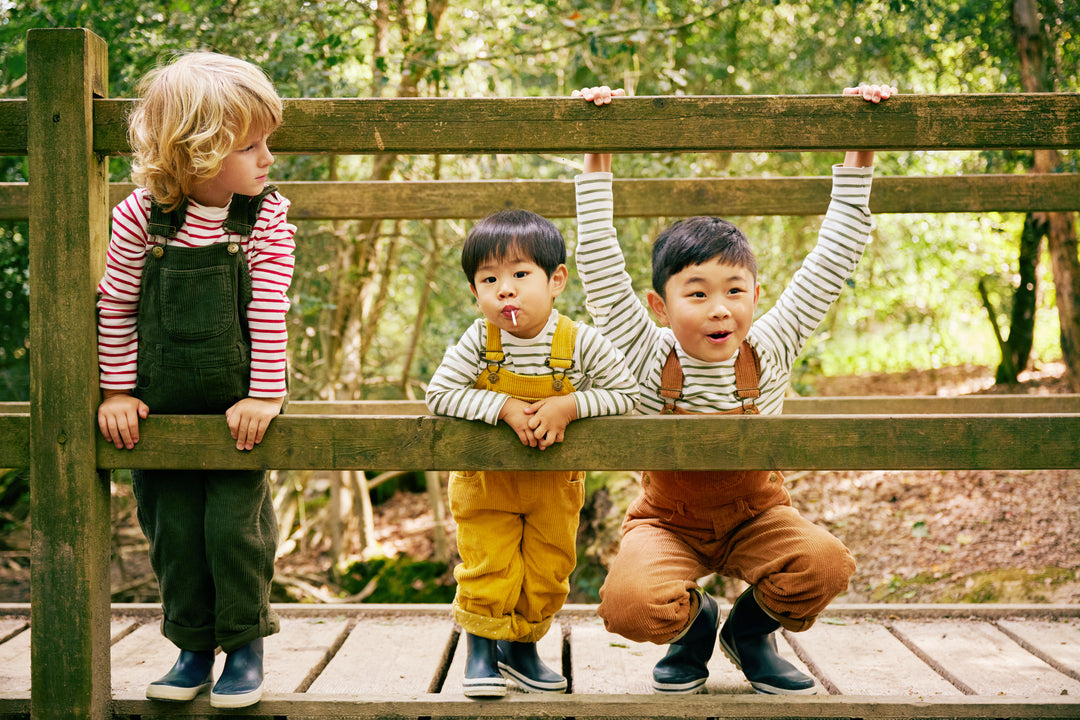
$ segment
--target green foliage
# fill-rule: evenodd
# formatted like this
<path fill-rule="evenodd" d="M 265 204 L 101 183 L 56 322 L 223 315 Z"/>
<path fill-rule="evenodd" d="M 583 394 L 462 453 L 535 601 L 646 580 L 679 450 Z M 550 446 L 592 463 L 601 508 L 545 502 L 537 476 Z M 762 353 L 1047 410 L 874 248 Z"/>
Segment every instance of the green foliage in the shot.
<path fill-rule="evenodd" d="M 353 594 L 370 589 L 370 593 L 363 601 L 371 603 L 448 603 L 453 600 L 455 588 L 449 566 L 445 563 L 414 560 L 406 556 L 380 557 L 352 563 L 340 574 L 339 584 L 346 593 Z"/>
<path fill-rule="evenodd" d="M 17 543 L 24 534 L 28 542 L 29 504 L 29 471 L 25 469 L 0 469 L 0 550 L 17 549 L 11 545 L 13 538 Z M 18 532 L 25 529 L 28 532 Z"/>
<path fill-rule="evenodd" d="M 28 228 L 26 223 L 0 223 L 0 401 L 26 401 L 29 396 L 29 258 Z"/>

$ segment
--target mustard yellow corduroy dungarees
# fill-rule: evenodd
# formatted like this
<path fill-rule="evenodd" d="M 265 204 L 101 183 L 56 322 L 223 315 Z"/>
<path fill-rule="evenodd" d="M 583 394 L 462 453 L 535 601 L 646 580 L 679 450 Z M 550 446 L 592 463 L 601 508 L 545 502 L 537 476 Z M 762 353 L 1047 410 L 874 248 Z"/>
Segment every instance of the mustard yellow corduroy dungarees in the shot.
<path fill-rule="evenodd" d="M 455 471 L 450 474 L 449 497 L 451 511 L 457 524 L 457 544 L 462 561 L 453 572 L 458 584 L 454 605 L 454 616 L 466 632 L 485 638 L 535 643 L 547 632 L 554 614 L 561 608 L 569 592 L 569 577 L 576 564 L 576 536 L 580 512 L 584 499 L 584 471 Z M 545 376 L 523 376 L 501 368 L 503 354 L 499 329 L 488 322 L 485 356 L 488 367 L 473 387 L 505 393 L 527 402 L 571 393 L 574 389 L 564 373 L 571 367 L 577 327 L 568 318 L 560 316 L 553 340 L 549 362 L 553 372 Z"/>

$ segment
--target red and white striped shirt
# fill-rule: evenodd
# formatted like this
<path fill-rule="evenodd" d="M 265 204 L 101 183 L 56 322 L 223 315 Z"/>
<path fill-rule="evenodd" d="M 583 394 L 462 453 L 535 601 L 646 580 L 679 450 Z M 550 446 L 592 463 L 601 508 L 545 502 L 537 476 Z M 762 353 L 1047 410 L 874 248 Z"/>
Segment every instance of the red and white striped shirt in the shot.
<path fill-rule="evenodd" d="M 286 356 L 287 336 L 286 315 L 290 305 L 287 293 L 291 283 L 294 267 L 294 226 L 287 221 L 288 200 L 275 191 L 264 200 L 251 236 L 247 238 L 226 233 L 222 227 L 228 215 L 228 208 L 209 207 L 190 201 L 184 224 L 169 244 L 187 247 L 201 247 L 221 242 L 238 241 L 248 263 L 252 281 L 253 299 L 246 310 L 252 341 L 250 397 L 280 397 L 286 394 Z M 136 384 L 138 344 L 137 318 L 141 280 L 147 252 L 153 244 L 147 230 L 150 211 L 150 194 L 140 187 L 115 207 L 104 275 L 98 287 L 98 351 L 101 388 L 106 389 L 131 390 Z"/>

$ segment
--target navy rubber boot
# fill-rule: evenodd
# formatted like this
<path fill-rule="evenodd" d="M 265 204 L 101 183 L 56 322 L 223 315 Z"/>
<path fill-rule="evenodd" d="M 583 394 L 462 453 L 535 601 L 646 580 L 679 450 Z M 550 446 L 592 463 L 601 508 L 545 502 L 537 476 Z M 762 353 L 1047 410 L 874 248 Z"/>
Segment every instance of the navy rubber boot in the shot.
<path fill-rule="evenodd" d="M 712 655 L 716 641 L 719 613 L 715 599 L 699 590 L 699 608 L 696 616 L 683 636 L 670 644 L 667 654 L 653 668 L 653 688 L 657 693 L 687 694 L 700 692 L 709 676 L 707 664 Z"/>
<path fill-rule="evenodd" d="M 209 688 L 213 682 L 213 668 L 215 657 L 214 651 L 193 651 L 181 650 L 179 656 L 174 665 L 166 675 L 150 684 L 146 691 L 146 698 L 154 700 L 181 702 L 191 701 L 202 691 Z"/>
<path fill-rule="evenodd" d="M 263 639 L 259 638 L 228 654 L 223 671 L 218 681 L 212 689 L 210 699 L 211 706 L 219 708 L 243 708 L 254 704 L 260 700 L 263 694 Z"/>
<path fill-rule="evenodd" d="M 463 690 L 466 697 L 480 698 L 485 697 L 504 697 L 506 693 L 506 680 L 499 671 L 496 642 L 495 640 L 466 633 L 467 645 L 467 656 Z"/>
<path fill-rule="evenodd" d="M 549 667 L 541 660 L 537 652 L 536 643 L 497 640 L 498 666 L 504 677 L 512 679 L 525 691 L 539 693 L 565 693 L 567 686 L 567 679 Z"/>
<path fill-rule="evenodd" d="M 773 632 L 780 628 L 780 623 L 762 609 L 755 597 L 752 586 L 738 598 L 720 632 L 720 646 L 732 662 L 740 669 L 757 692 L 763 694 L 788 694 L 805 695 L 817 693 L 814 679 L 798 670 L 795 666 L 778 654 L 776 642 Z"/>

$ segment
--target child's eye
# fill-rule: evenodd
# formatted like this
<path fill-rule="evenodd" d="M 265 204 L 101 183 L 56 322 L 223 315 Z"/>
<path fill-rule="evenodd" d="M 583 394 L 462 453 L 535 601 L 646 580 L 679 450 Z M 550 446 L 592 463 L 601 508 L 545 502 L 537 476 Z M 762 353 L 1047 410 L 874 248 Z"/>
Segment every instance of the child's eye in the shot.
<path fill-rule="evenodd" d="M 490 284 L 496 282 L 496 278 L 493 276 L 489 276 L 480 279 L 479 282 L 482 284 Z"/>
<path fill-rule="evenodd" d="M 524 278 L 528 275 L 528 271 L 523 270 L 519 270 L 514 273 L 514 277 L 518 279 Z"/>

